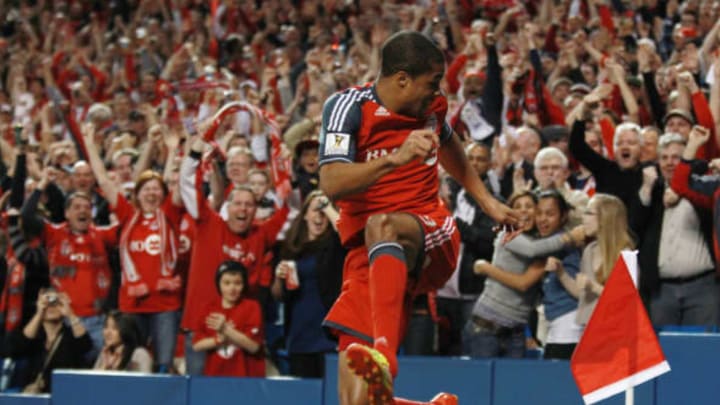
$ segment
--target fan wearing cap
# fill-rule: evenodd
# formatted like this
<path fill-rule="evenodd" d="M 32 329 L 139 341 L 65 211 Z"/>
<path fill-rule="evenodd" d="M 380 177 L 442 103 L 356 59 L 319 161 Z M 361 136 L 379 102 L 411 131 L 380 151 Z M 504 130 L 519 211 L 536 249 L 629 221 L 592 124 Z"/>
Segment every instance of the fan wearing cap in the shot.
<path fill-rule="evenodd" d="M 682 135 L 686 140 L 695 122 L 691 115 L 684 110 L 680 109 L 672 109 L 667 113 L 663 119 L 665 133 L 677 133 Z"/>
<path fill-rule="evenodd" d="M 263 356 L 254 356 L 260 351 L 264 340 L 261 308 L 258 302 L 245 296 L 248 278 L 247 269 L 240 263 L 228 260 L 221 263 L 215 274 L 215 286 L 220 296 L 213 298 L 203 311 L 204 324 L 193 338 L 193 350 L 208 352 L 203 375 L 211 376 L 248 377 L 265 377 L 264 360 Z"/>

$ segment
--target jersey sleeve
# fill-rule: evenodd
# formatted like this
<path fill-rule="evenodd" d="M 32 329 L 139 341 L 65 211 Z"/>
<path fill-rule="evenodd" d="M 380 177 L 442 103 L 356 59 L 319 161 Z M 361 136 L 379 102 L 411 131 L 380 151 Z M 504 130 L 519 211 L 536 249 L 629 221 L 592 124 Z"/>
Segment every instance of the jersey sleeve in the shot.
<path fill-rule="evenodd" d="M 118 230 L 119 226 L 118 224 L 114 224 L 106 226 L 96 226 L 96 230 L 102 239 L 104 244 L 108 246 L 113 246 L 118 244 L 119 240 Z"/>
<path fill-rule="evenodd" d="M 115 207 L 113 209 L 117 217 L 120 224 L 124 224 L 131 218 L 134 213 L 135 208 L 129 203 L 122 193 L 118 193 Z"/>
<path fill-rule="evenodd" d="M 323 109 L 322 124 L 319 141 L 320 145 L 320 165 L 333 162 L 343 162 L 350 163 L 354 162 L 356 153 L 356 137 L 361 123 L 361 106 L 357 92 L 351 90 L 343 93 L 338 93 L 330 97 L 326 102 Z"/>

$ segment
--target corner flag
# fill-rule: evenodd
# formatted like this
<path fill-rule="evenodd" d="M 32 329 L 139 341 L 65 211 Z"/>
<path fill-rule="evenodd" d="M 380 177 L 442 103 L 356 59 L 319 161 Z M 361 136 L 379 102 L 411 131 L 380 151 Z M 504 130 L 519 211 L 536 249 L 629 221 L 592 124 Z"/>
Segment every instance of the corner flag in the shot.
<path fill-rule="evenodd" d="M 622 252 L 608 280 L 580 341 L 572 357 L 570 365 L 575 381 L 586 404 L 591 404 L 602 400 L 670 371 L 669 367 L 634 283 L 630 270 L 637 274 L 637 252 Z"/>

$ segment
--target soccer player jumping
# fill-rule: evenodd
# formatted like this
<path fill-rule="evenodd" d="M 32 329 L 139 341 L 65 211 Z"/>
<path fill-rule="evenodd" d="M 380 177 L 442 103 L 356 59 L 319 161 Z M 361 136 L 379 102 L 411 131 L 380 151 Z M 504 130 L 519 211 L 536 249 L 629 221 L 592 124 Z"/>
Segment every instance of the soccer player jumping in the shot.
<path fill-rule="evenodd" d="M 390 37 L 382 47 L 380 74 L 375 84 L 347 89 L 330 97 L 324 105 L 320 144 L 320 187 L 340 208 L 338 228 L 342 242 L 349 250 L 345 263 L 342 292 L 327 316 L 324 324 L 339 335 L 339 395 L 341 404 L 410 404 L 414 402 L 393 398 L 393 379 L 397 374 L 397 350 L 402 336 L 413 297 L 442 287 L 455 268 L 460 240 L 453 218 L 438 197 L 438 163 L 463 186 L 488 214 L 501 224 L 514 224 L 518 218 L 516 213 L 493 198 L 466 160 L 460 140 L 445 122 L 447 102 L 438 89 L 445 70 L 444 54 L 432 41 L 418 32 L 402 31 Z M 442 393 L 432 403 L 456 403 L 456 397 Z"/>

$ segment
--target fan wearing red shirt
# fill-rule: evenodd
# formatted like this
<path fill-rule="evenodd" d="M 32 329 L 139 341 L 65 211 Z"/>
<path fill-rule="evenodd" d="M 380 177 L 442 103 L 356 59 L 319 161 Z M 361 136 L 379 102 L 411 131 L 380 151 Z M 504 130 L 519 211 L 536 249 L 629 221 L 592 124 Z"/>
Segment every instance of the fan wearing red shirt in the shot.
<path fill-rule="evenodd" d="M 204 313 L 204 324 L 193 338 L 193 350 L 208 352 L 203 375 L 211 376 L 254 377 L 265 377 L 264 358 L 259 353 L 263 343 L 262 311 L 258 302 L 245 296 L 244 291 L 247 281 L 247 269 L 240 263 L 233 261 L 225 261 L 218 267 L 215 278 L 217 290 L 221 298 L 214 298 L 206 307 Z"/>
<path fill-rule="evenodd" d="M 206 144 L 201 139 L 197 139 L 191 147 L 191 151 L 181 164 L 180 175 L 180 189 L 183 202 L 188 213 L 195 221 L 196 235 L 192 252 L 181 328 L 194 333 L 204 324 L 203 311 L 205 303 L 217 294 L 213 283 L 214 271 L 223 261 L 232 260 L 241 263 L 248 271 L 248 280 L 244 291 L 250 298 L 257 298 L 260 291 L 260 278 L 265 265 L 264 258 L 275 242 L 278 234 L 288 215 L 288 208 L 286 204 L 279 208 L 268 221 L 260 225 L 253 224 L 256 208 L 255 196 L 249 186 L 240 186 L 231 191 L 226 199 L 227 211 L 227 219 L 223 220 L 221 216 L 211 208 L 203 193 L 202 185 L 203 171 L 199 170 L 201 154 Z M 199 358 L 191 353 L 187 366 L 190 375 L 202 370 Z"/>
<path fill-rule="evenodd" d="M 67 197 L 65 203 L 65 222 L 58 224 L 45 222 L 41 237 L 48 255 L 51 285 L 58 291 L 67 294 L 73 312 L 81 318 L 96 348 L 103 347 L 101 312 L 107 298 L 110 286 L 111 276 L 108 258 L 108 247 L 117 244 L 117 225 L 103 227 L 92 224 L 92 207 L 91 196 L 82 192 L 74 192 Z M 46 173 L 27 201 L 23 211 L 23 224 L 28 224 L 34 218 L 39 200 L 49 181 Z"/>
<path fill-rule="evenodd" d="M 329 98 L 324 107 L 320 146 L 320 187 L 340 208 L 338 228 L 343 244 L 350 249 L 345 264 L 341 294 L 326 318 L 325 324 L 339 334 L 339 396 L 342 404 L 361 404 L 414 403 L 392 397 L 393 379 L 397 372 L 396 354 L 405 322 L 404 306 L 416 295 L 435 290 L 445 284 L 455 267 L 459 245 L 459 235 L 451 215 L 438 198 L 438 162 L 457 180 L 491 217 L 500 223 L 514 223 L 518 215 L 493 198 L 467 161 L 460 141 L 445 122 L 447 103 L 439 91 L 445 63 L 442 51 L 428 38 L 417 32 L 404 31 L 391 36 L 383 46 L 381 72 L 375 84 L 362 88 L 348 89 Z M 456 403 L 456 397 L 442 393 L 433 403 Z"/>
<path fill-rule="evenodd" d="M 152 340 L 155 353 L 155 363 L 160 371 L 168 371 L 172 364 L 178 327 L 178 311 L 181 305 L 182 280 L 176 269 L 179 243 L 178 232 L 183 212 L 182 204 L 176 192 L 171 197 L 160 175 L 150 170 L 141 173 L 135 183 L 133 194 L 134 205 L 129 203 L 114 181 L 110 179 L 95 147 L 92 129 L 84 132 L 90 164 L 101 188 L 117 218 L 121 229 L 119 245 L 120 262 L 122 274 L 119 295 L 119 308 L 122 312 L 135 314 L 141 328 Z"/>

